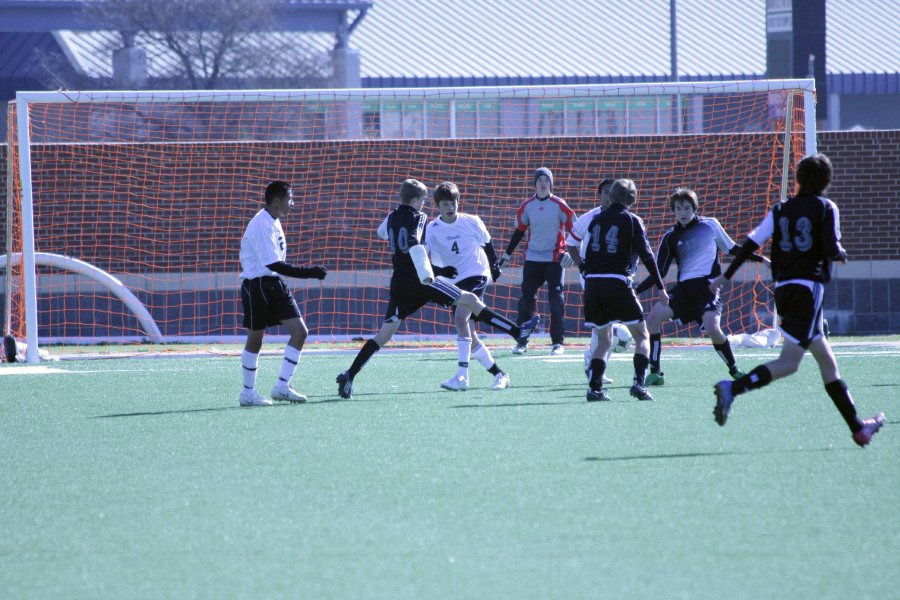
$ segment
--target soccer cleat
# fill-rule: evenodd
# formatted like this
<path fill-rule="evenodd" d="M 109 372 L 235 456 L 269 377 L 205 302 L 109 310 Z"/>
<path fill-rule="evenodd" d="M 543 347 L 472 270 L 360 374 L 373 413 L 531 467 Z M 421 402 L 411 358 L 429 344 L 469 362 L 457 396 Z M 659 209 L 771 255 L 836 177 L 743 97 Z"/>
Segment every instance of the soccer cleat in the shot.
<path fill-rule="evenodd" d="M 652 372 L 646 376 L 645 384 L 649 386 L 663 386 L 665 383 L 664 373 L 660 372 L 656 373 Z"/>
<path fill-rule="evenodd" d="M 240 395 L 239 402 L 241 407 L 264 406 L 272 406 L 272 401 L 264 397 L 254 389 L 243 389 Z"/>
<path fill-rule="evenodd" d="M 601 379 L 602 383 L 605 384 L 611 384 L 613 383 L 613 379 L 605 375 L 603 375 Z"/>
<path fill-rule="evenodd" d="M 527 345 L 527 340 L 538 327 L 541 320 L 541 315 L 534 315 L 533 317 L 520 325 L 520 334 L 518 340 L 519 345 L 524 341 Z"/>
<path fill-rule="evenodd" d="M 610 397 L 602 389 L 596 390 L 589 388 L 587 392 L 586 398 L 588 402 L 603 401 L 610 401 Z"/>
<path fill-rule="evenodd" d="M 529 341 L 525 340 L 520 342 L 518 340 L 516 346 L 512 349 L 513 354 L 521 355 L 527 352 L 528 346 L 528 342 Z"/>
<path fill-rule="evenodd" d="M 853 439 L 860 447 L 864 447 L 868 445 L 872 438 L 880 429 L 883 425 L 885 421 L 884 413 L 880 412 L 872 419 L 867 419 L 862 422 L 862 428 L 853 434 Z"/>
<path fill-rule="evenodd" d="M 271 390 L 271 397 L 273 400 L 293 403 L 303 403 L 307 401 L 307 397 L 297 392 L 289 386 L 276 386 Z"/>
<path fill-rule="evenodd" d="M 335 382 L 338 383 L 338 393 L 341 398 L 346 399 L 350 399 L 352 396 L 352 379 L 347 371 L 345 371 L 338 375 Z"/>
<path fill-rule="evenodd" d="M 629 391 L 630 395 L 640 400 L 645 401 L 650 401 L 654 400 L 651 394 L 647 391 L 645 387 L 640 385 L 641 384 L 634 383 L 631 387 Z"/>
<path fill-rule="evenodd" d="M 727 421 L 730 409 L 734 400 L 734 396 L 732 392 L 732 382 L 727 380 L 722 380 L 715 385 L 716 405 L 714 409 L 714 416 L 715 420 L 720 426 L 724 426 Z"/>
<path fill-rule="evenodd" d="M 563 344 L 553 344 L 550 351 L 550 356 L 558 356 L 564 354 L 565 350 Z"/>
<path fill-rule="evenodd" d="M 734 366 L 729 369 L 729 375 L 735 380 L 745 375 L 745 373 L 741 371 L 735 366 Z"/>
<path fill-rule="evenodd" d="M 494 382 L 492 386 L 492 390 L 501 390 L 509 388 L 509 375 L 503 372 L 497 373 L 494 378 Z"/>
<path fill-rule="evenodd" d="M 461 375 L 455 375 L 455 376 L 440 384 L 442 388 L 453 391 L 466 391 L 468 388 L 468 379 Z"/>

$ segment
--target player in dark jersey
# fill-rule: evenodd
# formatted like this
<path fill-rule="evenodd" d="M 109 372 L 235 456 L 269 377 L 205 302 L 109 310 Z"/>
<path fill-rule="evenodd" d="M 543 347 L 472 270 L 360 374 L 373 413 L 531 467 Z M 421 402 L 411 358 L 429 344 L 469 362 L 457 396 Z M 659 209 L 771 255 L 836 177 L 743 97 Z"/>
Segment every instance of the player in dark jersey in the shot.
<path fill-rule="evenodd" d="M 722 380 L 715 385 L 716 403 L 713 416 L 720 426 L 725 426 L 733 401 L 737 395 L 759 388 L 796 372 L 807 349 L 817 361 L 826 391 L 849 427 L 855 442 L 860 446 L 866 446 L 884 423 L 884 413 L 879 413 L 872 419 L 860 419 L 846 383 L 841 378 L 834 355 L 823 331 L 823 307 L 824 285 L 830 280 L 831 262 L 846 262 L 847 254 L 840 242 L 839 210 L 832 201 L 822 196 L 830 185 L 833 166 L 824 154 L 815 154 L 803 158 L 796 167 L 798 194 L 775 206 L 750 234 L 727 271 L 710 284 L 710 291 L 717 292 L 729 280 L 749 255 L 771 238 L 771 265 L 775 286 L 775 302 L 780 322 L 778 328 L 785 340 L 780 356 L 776 359 L 753 369 L 750 373 L 734 381 Z"/>
<path fill-rule="evenodd" d="M 634 378 L 629 394 L 641 400 L 653 400 L 645 388 L 645 376 L 649 360 L 648 334 L 641 306 L 631 286 L 638 257 L 642 261 L 659 289 L 664 301 L 668 299 L 654 256 L 649 246 L 642 220 L 627 209 L 637 201 L 637 190 L 633 180 L 619 179 L 614 182 L 610 190 L 610 206 L 595 216 L 589 224 L 583 271 L 585 279 L 584 302 L 585 323 L 587 327 L 603 329 L 615 322 L 620 322 L 628 327 L 635 341 Z M 587 394 L 587 401 L 610 400 L 602 388 L 602 378 L 607 365 L 605 359 L 611 340 L 604 332 L 600 337 L 591 359 L 589 388 Z M 573 259 L 581 260 L 576 254 Z"/>
<path fill-rule="evenodd" d="M 669 197 L 669 205 L 677 222 L 664 233 L 657 250 L 657 263 L 660 273 L 664 277 L 674 261 L 678 271 L 678 282 L 671 291 L 669 303 L 657 302 L 646 319 L 650 336 L 650 372 L 646 379 L 647 385 L 664 385 L 665 381 L 660 364 L 662 323 L 674 318 L 681 325 L 697 321 L 711 339 L 715 351 L 725 363 L 731 376 L 736 379 L 744 374 L 738 370 L 730 344 L 720 325 L 722 305 L 718 295 L 709 291 L 709 282 L 722 273 L 719 258 L 720 250 L 735 255 L 739 248 L 724 230 L 717 219 L 697 215 L 698 201 L 696 193 L 689 188 L 679 188 Z M 637 295 L 652 286 L 653 280 L 649 277 L 636 288 Z M 748 259 L 757 262 L 768 262 L 766 258 L 753 253 Z"/>
<path fill-rule="evenodd" d="M 475 295 L 439 279 L 427 284 L 423 284 L 410 250 L 415 246 L 422 245 L 427 216 L 421 209 L 427 197 L 427 187 L 416 179 L 406 179 L 400 187 L 400 204 L 379 227 L 378 235 L 389 242 L 392 254 L 393 272 L 391 280 L 389 301 L 382 327 L 374 337 L 365 342 L 348 370 L 338 375 L 336 380 L 340 397 L 349 399 L 352 395 L 352 384 L 355 377 L 372 356 L 386 344 L 398 329 L 402 321 L 429 302 L 445 306 L 459 306 L 470 311 L 476 321 L 483 322 L 517 339 L 522 335 L 530 335 L 537 321 L 537 317 L 519 326 L 492 311 Z M 452 278 L 457 275 L 455 267 L 434 267 L 434 274 Z"/>

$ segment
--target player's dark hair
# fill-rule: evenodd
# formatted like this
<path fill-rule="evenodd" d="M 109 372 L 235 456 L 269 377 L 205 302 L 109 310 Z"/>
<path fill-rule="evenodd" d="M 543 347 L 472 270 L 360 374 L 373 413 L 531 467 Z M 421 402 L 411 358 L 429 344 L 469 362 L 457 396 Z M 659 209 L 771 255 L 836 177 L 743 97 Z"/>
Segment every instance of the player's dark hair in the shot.
<path fill-rule="evenodd" d="M 428 191 L 425 185 L 416 179 L 407 179 L 402 184 L 399 193 L 399 199 L 402 204 L 409 204 L 414 200 L 427 195 Z"/>
<path fill-rule="evenodd" d="M 832 175 L 832 165 L 830 160 L 825 154 L 817 153 L 803 158 L 798 164 L 796 170 L 796 180 L 799 186 L 799 195 L 819 195 L 825 192 L 831 183 Z"/>
<path fill-rule="evenodd" d="M 290 196 L 291 185 L 284 181 L 276 180 L 269 183 L 265 191 L 265 201 L 266 205 L 270 205 L 273 201 Z"/>
<path fill-rule="evenodd" d="M 454 201 L 458 202 L 460 195 L 458 187 L 454 182 L 441 182 L 434 189 L 433 197 L 435 204 L 439 204 L 442 201 Z"/>
<path fill-rule="evenodd" d="M 689 188 L 678 188 L 669 196 L 669 205 L 671 210 L 675 211 L 675 203 L 680 201 L 690 203 L 695 213 L 697 212 L 699 204 L 697 194 Z"/>
<path fill-rule="evenodd" d="M 621 204 L 628 207 L 634 204 L 637 199 L 637 189 L 635 183 L 629 179 L 618 179 L 613 182 L 610 192 L 610 204 Z"/>
<path fill-rule="evenodd" d="M 613 184 L 614 180 L 610 178 L 605 178 L 600 180 L 597 187 L 597 197 L 599 198 L 602 194 L 605 188 L 609 187 Z"/>

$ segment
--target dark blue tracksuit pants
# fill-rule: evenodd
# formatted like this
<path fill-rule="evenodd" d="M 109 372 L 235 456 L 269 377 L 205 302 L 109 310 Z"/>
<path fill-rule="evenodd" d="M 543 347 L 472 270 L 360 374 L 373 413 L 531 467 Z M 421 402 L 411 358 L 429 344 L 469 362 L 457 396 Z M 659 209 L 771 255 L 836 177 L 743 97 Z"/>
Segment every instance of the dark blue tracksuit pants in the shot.
<path fill-rule="evenodd" d="M 518 323 L 520 324 L 532 318 L 536 305 L 536 299 L 539 288 L 546 282 L 550 312 L 550 327 L 551 343 L 556 344 L 563 344 L 565 339 L 564 326 L 564 295 L 562 290 L 563 268 L 559 262 L 538 262 L 525 260 L 521 288 L 521 296 L 518 302 Z"/>

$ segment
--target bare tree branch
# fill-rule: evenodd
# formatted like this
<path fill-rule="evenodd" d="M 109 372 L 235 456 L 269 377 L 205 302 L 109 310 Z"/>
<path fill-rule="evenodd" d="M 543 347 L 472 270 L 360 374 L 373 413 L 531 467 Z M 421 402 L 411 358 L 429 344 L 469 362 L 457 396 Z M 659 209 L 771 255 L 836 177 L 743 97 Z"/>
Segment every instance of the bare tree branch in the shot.
<path fill-rule="evenodd" d="M 283 85 L 294 87 L 320 87 L 329 79 L 330 57 L 304 50 L 296 45 L 280 43 L 283 37 L 273 31 L 274 9 L 280 0 L 99 0 L 89 4 L 87 10 L 108 29 L 120 32 L 127 45 L 131 39 L 135 45 L 151 42 L 167 49 L 181 67 L 181 75 L 192 89 L 214 89 L 225 81 L 233 88 L 238 80 L 248 85 L 258 81 L 278 81 L 284 79 Z"/>

